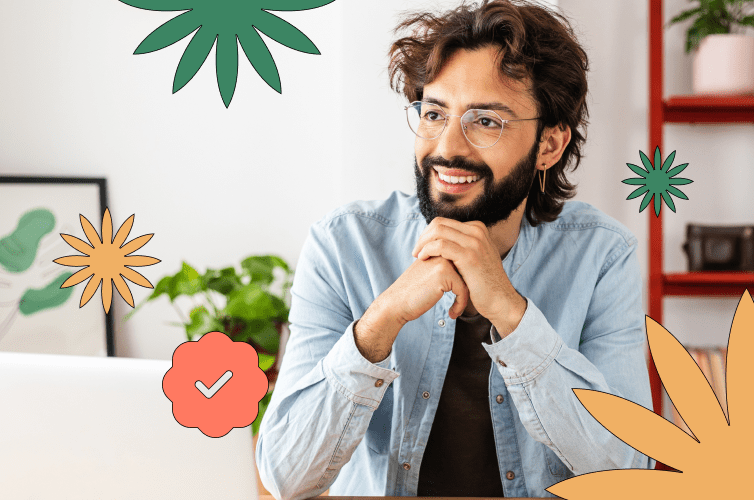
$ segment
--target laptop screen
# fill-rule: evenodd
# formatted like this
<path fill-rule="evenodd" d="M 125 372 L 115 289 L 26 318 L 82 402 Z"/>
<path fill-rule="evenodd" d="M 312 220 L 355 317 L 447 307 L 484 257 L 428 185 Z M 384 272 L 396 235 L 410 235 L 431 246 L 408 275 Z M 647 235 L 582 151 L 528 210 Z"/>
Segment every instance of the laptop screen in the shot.
<path fill-rule="evenodd" d="M 74 356 L 0 352 L 0 482 L 3 498 L 139 498 L 221 498 L 254 499 L 258 498 L 254 463 L 251 427 L 236 428 L 221 438 L 209 438 L 198 429 L 182 427 L 173 417 L 171 401 L 163 393 L 161 380 L 172 364 L 168 361 L 126 358 Z"/>

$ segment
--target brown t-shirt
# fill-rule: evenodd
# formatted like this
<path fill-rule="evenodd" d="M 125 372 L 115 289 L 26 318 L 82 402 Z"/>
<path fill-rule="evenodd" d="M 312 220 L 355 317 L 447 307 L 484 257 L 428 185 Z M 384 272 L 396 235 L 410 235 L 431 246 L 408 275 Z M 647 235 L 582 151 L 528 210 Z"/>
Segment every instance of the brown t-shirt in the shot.
<path fill-rule="evenodd" d="M 438 406 L 420 468 L 417 496 L 475 497 L 504 497 L 497 457 L 492 425 L 489 395 L 489 377 L 492 361 L 481 342 L 490 343 L 490 321 L 478 314 L 469 317 L 462 316 L 457 319 L 453 348 Z"/>

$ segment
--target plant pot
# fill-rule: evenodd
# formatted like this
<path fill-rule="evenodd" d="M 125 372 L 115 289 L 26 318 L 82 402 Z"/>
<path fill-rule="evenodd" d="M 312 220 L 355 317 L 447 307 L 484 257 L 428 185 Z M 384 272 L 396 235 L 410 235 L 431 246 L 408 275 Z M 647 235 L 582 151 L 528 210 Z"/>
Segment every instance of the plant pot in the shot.
<path fill-rule="evenodd" d="M 713 34 L 703 38 L 694 56 L 693 63 L 693 89 L 695 94 L 719 94 L 723 95 L 740 94 L 754 94 L 754 37 L 740 34 Z"/>

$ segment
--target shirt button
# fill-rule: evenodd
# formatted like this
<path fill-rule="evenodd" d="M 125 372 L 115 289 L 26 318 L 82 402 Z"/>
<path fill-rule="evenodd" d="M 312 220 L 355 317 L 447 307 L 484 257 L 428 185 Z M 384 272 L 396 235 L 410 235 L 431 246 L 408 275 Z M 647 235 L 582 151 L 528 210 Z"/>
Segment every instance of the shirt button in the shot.
<path fill-rule="evenodd" d="M 501 360 L 498 361 L 498 362 L 501 366 L 506 367 L 508 366 Z"/>
<path fill-rule="evenodd" d="M 403 464 L 403 468 L 406 470 L 410 470 L 410 464 L 406 462 L 406 463 Z"/>
<path fill-rule="evenodd" d="M 441 319 L 438 322 L 438 323 L 440 327 L 444 327 L 446 323 L 445 320 Z"/>
<path fill-rule="evenodd" d="M 496 400 L 498 404 L 499 404 L 503 403 L 504 399 L 505 398 L 501 395 L 497 395 Z"/>
<path fill-rule="evenodd" d="M 512 471 L 508 471 L 506 474 L 506 478 L 509 480 L 510 480 L 514 479 L 515 475 Z"/>
<path fill-rule="evenodd" d="M 424 399 L 428 399 L 430 397 L 430 393 L 426 391 L 424 392 L 423 393 L 423 397 Z"/>
<path fill-rule="evenodd" d="M 376 387 L 381 387 L 383 385 L 384 381 L 381 379 L 380 379 L 376 381 L 375 384 Z"/>

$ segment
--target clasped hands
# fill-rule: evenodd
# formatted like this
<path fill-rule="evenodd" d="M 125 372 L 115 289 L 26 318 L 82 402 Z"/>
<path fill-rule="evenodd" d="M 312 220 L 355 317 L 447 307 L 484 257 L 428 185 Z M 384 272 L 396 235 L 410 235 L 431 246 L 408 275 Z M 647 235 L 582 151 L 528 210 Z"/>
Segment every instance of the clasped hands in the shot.
<path fill-rule="evenodd" d="M 399 318 L 403 324 L 418 318 L 436 304 L 445 292 L 452 291 L 457 297 L 449 312 L 450 317 L 455 319 L 462 314 L 470 302 L 479 314 L 490 320 L 502 337 L 510 333 L 518 324 L 526 308 L 526 301 L 514 289 L 503 268 L 500 254 L 493 242 L 486 226 L 478 221 L 464 222 L 438 217 L 432 221 L 419 238 L 411 254 L 417 258 L 388 290 L 399 313 Z"/>

